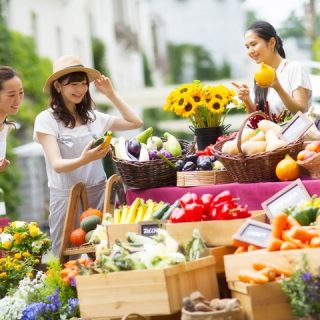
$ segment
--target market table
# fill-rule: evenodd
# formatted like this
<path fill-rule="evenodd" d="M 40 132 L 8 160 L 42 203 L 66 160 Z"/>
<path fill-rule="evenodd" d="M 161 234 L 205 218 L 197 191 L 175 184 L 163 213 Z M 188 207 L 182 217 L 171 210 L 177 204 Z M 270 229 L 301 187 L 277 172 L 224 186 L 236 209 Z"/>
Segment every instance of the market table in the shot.
<path fill-rule="evenodd" d="M 240 198 L 238 202 L 242 205 L 248 205 L 249 210 L 262 210 L 261 203 L 268 199 L 276 193 L 292 182 L 270 182 L 248 183 L 234 183 L 213 185 L 209 185 L 193 187 L 180 187 L 170 186 L 157 188 L 141 189 L 127 189 L 126 196 L 127 203 L 130 204 L 138 197 L 145 199 L 151 199 L 155 201 L 163 201 L 172 203 L 177 199 L 187 192 L 193 192 L 199 195 L 206 193 L 210 193 L 214 195 L 228 189 L 235 198 Z M 311 196 L 312 195 L 316 194 L 320 197 L 320 180 L 311 180 L 303 179 L 302 182 Z"/>

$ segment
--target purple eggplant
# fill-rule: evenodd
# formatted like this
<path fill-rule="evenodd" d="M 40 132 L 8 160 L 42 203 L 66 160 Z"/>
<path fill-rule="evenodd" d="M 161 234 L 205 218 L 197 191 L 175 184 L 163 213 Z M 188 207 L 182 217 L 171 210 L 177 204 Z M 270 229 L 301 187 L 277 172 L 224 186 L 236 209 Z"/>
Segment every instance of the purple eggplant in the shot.
<path fill-rule="evenodd" d="M 154 160 L 159 159 L 157 153 L 158 153 L 157 150 L 152 149 L 148 151 L 150 160 Z"/>
<path fill-rule="evenodd" d="M 127 151 L 136 158 L 139 158 L 141 148 L 141 144 L 136 139 L 132 139 L 128 141 Z"/>
<path fill-rule="evenodd" d="M 127 139 L 125 142 L 126 152 L 129 158 L 133 161 L 139 161 L 137 157 L 136 157 L 131 153 L 129 151 L 129 142 Z M 140 149 L 139 152 L 140 154 Z"/>
<path fill-rule="evenodd" d="M 166 157 L 168 159 L 172 158 L 172 154 L 168 151 L 166 149 L 162 149 L 161 148 L 160 153 Z"/>

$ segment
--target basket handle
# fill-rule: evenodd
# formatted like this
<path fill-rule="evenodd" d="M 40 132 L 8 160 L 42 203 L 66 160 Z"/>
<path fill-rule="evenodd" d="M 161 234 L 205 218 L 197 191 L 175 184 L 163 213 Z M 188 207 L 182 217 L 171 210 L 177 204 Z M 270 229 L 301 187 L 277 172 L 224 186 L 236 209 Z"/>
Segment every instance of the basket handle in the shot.
<path fill-rule="evenodd" d="M 243 154 L 241 146 L 242 134 L 247 122 L 253 117 L 258 115 L 261 116 L 266 119 L 269 119 L 269 116 L 265 113 L 261 111 L 256 111 L 254 112 L 249 114 L 244 121 L 240 127 L 240 128 L 237 135 L 237 147 L 240 153 Z"/>
<path fill-rule="evenodd" d="M 123 320 L 127 320 L 131 318 L 132 317 L 139 318 L 137 319 L 145 320 L 146 318 L 141 315 L 137 313 L 129 313 L 125 315 L 120 319 Z"/>

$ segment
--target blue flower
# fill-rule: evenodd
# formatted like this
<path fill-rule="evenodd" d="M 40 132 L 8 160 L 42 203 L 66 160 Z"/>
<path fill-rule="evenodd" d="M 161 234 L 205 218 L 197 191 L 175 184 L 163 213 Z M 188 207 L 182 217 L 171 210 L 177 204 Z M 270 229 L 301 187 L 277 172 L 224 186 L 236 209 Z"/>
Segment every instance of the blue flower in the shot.
<path fill-rule="evenodd" d="M 39 315 L 40 314 L 42 313 L 46 306 L 47 305 L 43 302 L 39 302 L 39 303 L 36 302 L 29 305 L 23 310 L 21 320 L 37 320 Z"/>
<path fill-rule="evenodd" d="M 306 282 L 310 282 L 313 278 L 313 275 L 309 272 L 305 272 L 301 274 L 301 276 L 302 280 Z"/>

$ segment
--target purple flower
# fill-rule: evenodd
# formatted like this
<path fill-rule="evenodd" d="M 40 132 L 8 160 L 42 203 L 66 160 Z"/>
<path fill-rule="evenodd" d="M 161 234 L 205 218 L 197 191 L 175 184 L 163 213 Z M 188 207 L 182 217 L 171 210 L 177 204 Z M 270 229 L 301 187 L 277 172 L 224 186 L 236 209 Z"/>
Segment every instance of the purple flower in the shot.
<path fill-rule="evenodd" d="M 310 282 L 313 278 L 312 274 L 309 272 L 305 272 L 301 274 L 301 276 L 302 280 L 306 282 Z"/>

